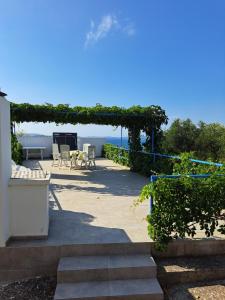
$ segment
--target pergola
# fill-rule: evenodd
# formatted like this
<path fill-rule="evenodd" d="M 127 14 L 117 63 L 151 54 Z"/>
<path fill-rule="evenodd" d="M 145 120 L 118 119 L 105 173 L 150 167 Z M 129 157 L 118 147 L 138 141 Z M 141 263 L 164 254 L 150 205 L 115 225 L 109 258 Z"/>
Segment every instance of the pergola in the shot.
<path fill-rule="evenodd" d="M 54 106 L 50 103 L 34 105 L 35 104 L 23 103 L 21 104 L 11 103 L 11 120 L 16 123 L 29 122 L 53 122 L 57 124 L 90 124 L 105 125 L 120 126 L 128 129 L 129 146 L 130 160 L 134 156 L 136 151 L 142 150 L 141 140 L 140 135 L 141 131 L 146 132 L 146 148 L 152 152 L 154 152 L 157 141 L 157 136 L 161 129 L 161 124 L 167 124 L 168 119 L 163 109 L 159 106 L 152 105 L 147 107 L 133 106 L 129 108 L 125 108 L 114 106 L 110 107 L 106 107 L 99 104 L 93 107 L 84 107 L 80 106 L 70 107 L 69 105 L 61 104 Z"/>

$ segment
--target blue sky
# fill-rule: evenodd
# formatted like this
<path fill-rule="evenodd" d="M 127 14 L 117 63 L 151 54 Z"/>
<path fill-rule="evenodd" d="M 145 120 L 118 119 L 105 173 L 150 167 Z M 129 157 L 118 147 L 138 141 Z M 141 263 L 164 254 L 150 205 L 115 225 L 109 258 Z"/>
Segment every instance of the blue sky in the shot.
<path fill-rule="evenodd" d="M 45 103 L 44 102 L 91 106 L 100 103 L 104 105 L 115 105 L 127 107 L 136 104 L 145 106 L 153 104 L 162 106 L 166 110 L 171 122 L 175 117 L 185 118 L 189 117 L 194 121 L 218 122 L 225 123 L 225 0 L 219 0 L 119 0 L 88 0 L 19 0 L 0 0 L 0 88 L 8 94 L 8 99 L 15 102 Z M 28 132 L 40 132 L 48 134 L 55 130 L 75 130 L 81 135 L 119 135 L 119 130 L 113 131 L 111 127 L 87 126 L 72 126 L 58 127 L 46 125 L 24 124 L 21 128 Z"/>

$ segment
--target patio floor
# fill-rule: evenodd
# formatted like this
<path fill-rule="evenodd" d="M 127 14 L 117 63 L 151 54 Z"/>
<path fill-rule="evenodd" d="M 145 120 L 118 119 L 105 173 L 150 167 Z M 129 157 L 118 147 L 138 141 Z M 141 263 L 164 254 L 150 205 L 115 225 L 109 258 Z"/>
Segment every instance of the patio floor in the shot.
<path fill-rule="evenodd" d="M 97 168 L 90 170 L 70 170 L 66 168 L 51 167 L 51 161 L 37 161 L 31 160 L 25 162 L 25 165 L 32 168 L 37 168 L 41 166 L 44 170 L 48 170 L 52 173 L 50 189 L 50 219 L 49 236 L 47 240 L 15 241 L 10 245 L 37 245 L 82 244 L 142 242 L 151 241 L 147 234 L 147 224 L 145 218 L 149 211 L 149 205 L 148 201 L 138 206 L 134 207 L 134 200 L 138 198 L 141 188 L 148 183 L 148 179 L 135 173 L 130 172 L 128 168 L 118 165 L 107 159 L 98 159 L 96 162 Z"/>

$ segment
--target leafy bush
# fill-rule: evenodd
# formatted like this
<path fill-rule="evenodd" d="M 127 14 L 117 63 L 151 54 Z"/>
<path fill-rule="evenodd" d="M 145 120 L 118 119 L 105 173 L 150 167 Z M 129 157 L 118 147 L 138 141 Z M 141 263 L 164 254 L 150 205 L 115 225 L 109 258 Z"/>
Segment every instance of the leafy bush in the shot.
<path fill-rule="evenodd" d="M 153 212 L 147 217 L 149 226 L 148 227 L 150 236 L 156 241 L 156 244 L 159 249 L 163 249 L 168 242 L 173 239 L 182 238 L 189 236 L 193 237 L 196 233 L 196 223 L 200 228 L 200 230 L 204 230 L 207 237 L 212 236 L 216 228 L 219 227 L 219 231 L 224 232 L 224 225 L 219 225 L 218 221 L 222 216 L 222 211 L 225 207 L 225 181 L 223 176 L 217 176 L 216 173 L 205 179 L 197 179 L 185 176 L 175 179 L 167 179 L 169 178 L 159 179 L 155 183 L 151 183 L 143 188 L 140 198 L 140 202 L 152 196 L 154 200 Z"/>
<path fill-rule="evenodd" d="M 132 155 L 132 166 L 135 171 L 145 176 L 149 176 L 153 174 L 167 174 L 172 172 L 173 166 L 173 160 L 168 159 L 164 158 L 160 158 L 156 157 L 155 162 L 153 156 L 146 152 L 138 151 L 134 152 L 133 150 Z M 115 162 L 126 166 L 131 167 L 131 160 L 129 151 L 111 144 L 105 144 L 103 148 L 103 156 Z"/>
<path fill-rule="evenodd" d="M 11 137 L 11 146 L 12 154 L 12 158 L 16 163 L 17 164 L 22 164 L 23 156 L 22 145 L 19 143 L 15 134 L 12 134 Z"/>
<path fill-rule="evenodd" d="M 103 147 L 103 156 L 109 159 L 114 161 L 115 162 L 125 166 L 129 166 L 129 153 L 126 149 L 120 148 L 111 144 L 105 144 Z"/>
<path fill-rule="evenodd" d="M 189 159 L 191 158 L 195 158 L 195 156 L 194 152 L 191 152 L 187 153 L 182 153 L 180 156 L 179 154 L 180 160 L 175 160 L 174 162 L 173 169 L 173 173 L 174 175 L 181 174 L 186 174 L 184 175 L 191 174 L 211 174 L 215 172 L 224 172 L 224 167 L 219 167 L 215 165 L 205 164 L 204 164 L 193 162 Z"/>
<path fill-rule="evenodd" d="M 213 165 L 197 164 L 189 160 L 191 156 L 193 159 L 193 153 L 183 153 L 180 160 L 174 161 L 173 169 L 174 175 L 182 175 L 178 178 L 160 178 L 155 182 L 150 183 L 143 188 L 140 196 L 139 203 L 152 197 L 153 201 L 153 209 L 151 215 L 147 216 L 149 234 L 153 240 L 155 240 L 158 248 L 162 249 L 170 240 L 178 238 L 183 238 L 187 235 L 193 237 L 196 233 L 196 223 L 200 230 L 204 230 L 207 237 L 213 235 L 215 229 L 218 227 L 220 232 L 225 233 L 225 225 L 218 225 L 218 221 L 222 216 L 222 211 L 225 207 L 225 171 L 224 167 L 218 167 Z M 208 178 L 192 178 L 187 174 L 209 174 Z"/>

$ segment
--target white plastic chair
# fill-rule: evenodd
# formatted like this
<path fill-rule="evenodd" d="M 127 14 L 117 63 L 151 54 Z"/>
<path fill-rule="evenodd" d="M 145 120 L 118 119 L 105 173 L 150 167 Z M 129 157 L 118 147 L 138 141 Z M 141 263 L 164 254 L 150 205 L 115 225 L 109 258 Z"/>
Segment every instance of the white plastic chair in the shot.
<path fill-rule="evenodd" d="M 86 168 L 90 167 L 92 164 L 95 168 L 96 166 L 95 161 L 96 151 L 96 147 L 92 145 L 88 144 L 83 144 L 85 145 L 84 150 L 78 159 L 79 160 L 81 160 L 81 168 L 83 165 L 84 164 Z"/>
<path fill-rule="evenodd" d="M 58 167 L 59 166 L 61 162 L 61 156 L 59 152 L 58 145 L 59 144 L 52 144 L 52 151 L 53 159 L 52 166 L 56 165 L 56 163 Z"/>
<path fill-rule="evenodd" d="M 63 162 L 65 166 L 68 166 L 68 161 L 69 163 L 70 169 L 72 165 L 71 164 L 70 150 L 70 146 L 68 145 L 60 145 L 60 152 L 61 160 L 60 165 L 61 167 Z"/>
<path fill-rule="evenodd" d="M 83 152 L 88 153 L 88 147 L 92 145 L 88 143 L 84 143 L 86 144 L 83 144 Z"/>

